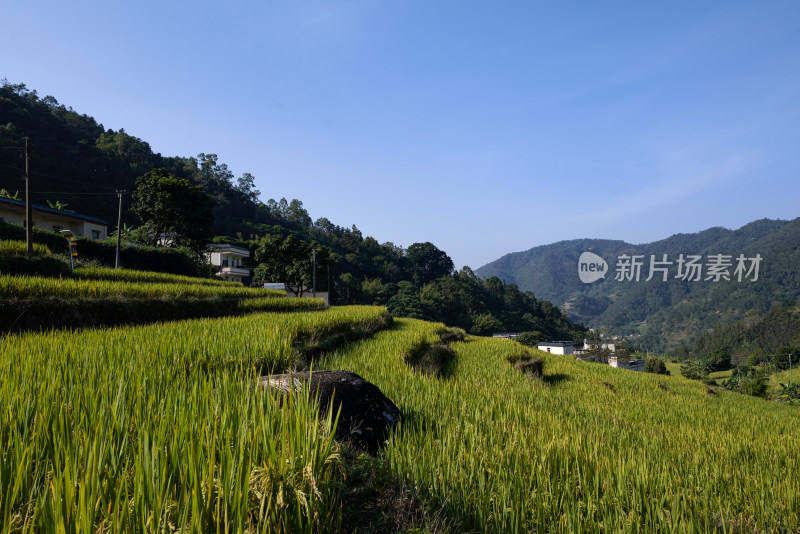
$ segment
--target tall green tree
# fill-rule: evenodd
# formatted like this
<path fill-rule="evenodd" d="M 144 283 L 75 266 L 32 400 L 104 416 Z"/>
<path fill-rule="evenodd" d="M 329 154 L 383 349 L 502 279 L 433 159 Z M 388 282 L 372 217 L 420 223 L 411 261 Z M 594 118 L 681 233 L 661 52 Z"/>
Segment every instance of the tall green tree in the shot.
<path fill-rule="evenodd" d="M 154 169 L 137 179 L 137 188 L 133 195 L 132 209 L 140 218 L 149 233 L 150 245 L 155 246 L 186 246 L 199 252 L 205 249 L 206 244 L 212 236 L 212 227 L 214 220 L 213 210 L 214 202 L 199 186 L 194 186 L 184 179 L 177 179 L 164 169 Z"/>
<path fill-rule="evenodd" d="M 452 259 L 443 251 L 439 249 L 430 242 L 423 243 L 415 243 L 408 247 L 406 253 L 406 257 L 410 271 L 416 284 L 422 285 L 432 281 L 439 277 L 448 275 L 452 273 L 454 266 Z"/>
<path fill-rule="evenodd" d="M 258 265 L 254 271 L 254 284 L 260 284 L 266 282 L 283 283 L 288 291 L 299 297 L 312 289 L 313 273 L 313 249 L 316 249 L 316 263 L 318 271 L 329 264 L 329 252 L 326 247 L 299 239 L 292 235 L 284 236 L 267 234 L 263 236 L 254 252 L 254 259 Z"/>

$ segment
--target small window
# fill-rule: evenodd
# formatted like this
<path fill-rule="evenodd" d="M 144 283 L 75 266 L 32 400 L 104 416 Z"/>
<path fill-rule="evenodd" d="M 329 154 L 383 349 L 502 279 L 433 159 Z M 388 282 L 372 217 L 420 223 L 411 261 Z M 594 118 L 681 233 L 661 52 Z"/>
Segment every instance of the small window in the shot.
<path fill-rule="evenodd" d="M 92 236 L 91 234 L 92 239 L 97 240 L 101 239 L 100 238 L 100 231 L 96 230 L 92 230 Z"/>

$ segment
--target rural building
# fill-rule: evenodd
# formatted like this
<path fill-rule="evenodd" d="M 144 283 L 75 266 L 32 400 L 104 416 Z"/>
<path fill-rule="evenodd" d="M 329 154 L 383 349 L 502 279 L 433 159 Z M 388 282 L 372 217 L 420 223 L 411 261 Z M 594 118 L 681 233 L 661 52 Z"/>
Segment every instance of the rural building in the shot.
<path fill-rule="evenodd" d="M 517 336 L 518 338 L 519 333 L 515 333 L 508 332 L 504 333 L 494 333 L 492 338 L 509 339 L 516 339 Z"/>
<path fill-rule="evenodd" d="M 36 204 L 32 204 L 33 227 L 53 231 L 70 230 L 74 235 L 92 238 L 98 240 L 105 240 L 107 236 L 107 222 L 97 218 L 69 211 L 56 209 Z M 0 220 L 7 223 L 25 225 L 25 202 L 5 197 L 0 197 Z"/>
<path fill-rule="evenodd" d="M 613 367 L 627 369 L 635 371 L 643 372 L 646 360 L 644 359 L 634 359 L 620 358 L 616 356 L 608 356 L 608 364 Z"/>
<path fill-rule="evenodd" d="M 615 341 L 613 340 L 611 341 L 602 341 L 596 344 L 600 350 L 606 350 L 610 353 L 615 353 Z M 590 350 L 592 343 L 587 339 L 585 339 L 583 345 L 583 352 Z"/>
<path fill-rule="evenodd" d="M 228 244 L 209 244 L 210 253 L 208 253 L 209 261 L 212 265 L 220 269 L 217 275 L 226 280 L 237 282 L 241 282 L 250 276 L 250 270 L 242 266 L 242 259 L 250 257 L 250 251 L 244 248 Z"/>
<path fill-rule="evenodd" d="M 576 349 L 577 343 L 570 341 L 553 341 L 549 342 L 537 343 L 537 349 L 554 354 L 574 354 Z"/>

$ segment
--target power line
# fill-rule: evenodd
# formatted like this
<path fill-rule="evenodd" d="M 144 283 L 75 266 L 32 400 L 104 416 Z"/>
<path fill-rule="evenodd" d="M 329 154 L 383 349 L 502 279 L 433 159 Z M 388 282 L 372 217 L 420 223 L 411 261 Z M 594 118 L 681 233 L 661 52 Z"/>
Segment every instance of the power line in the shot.
<path fill-rule="evenodd" d="M 92 193 L 70 192 L 45 191 L 41 191 L 36 194 L 48 194 L 52 195 L 73 196 L 117 196 L 117 192 L 111 193 L 100 192 L 98 193 Z M 128 194 L 127 192 L 123 194 Z"/>

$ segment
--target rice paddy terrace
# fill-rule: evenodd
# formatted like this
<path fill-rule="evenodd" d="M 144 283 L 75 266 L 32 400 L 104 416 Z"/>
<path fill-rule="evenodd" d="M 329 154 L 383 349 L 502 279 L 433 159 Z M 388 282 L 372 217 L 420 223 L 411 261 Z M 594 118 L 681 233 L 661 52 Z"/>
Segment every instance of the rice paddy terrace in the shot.
<path fill-rule="evenodd" d="M 800 528 L 800 413 L 797 408 L 708 387 L 681 377 L 647 375 L 543 353 L 544 376 L 531 379 L 508 363 L 525 349 L 513 341 L 471 337 L 449 343 L 456 355 L 448 373 L 438 377 L 408 366 L 404 355 L 422 343 L 439 343 L 444 325 L 389 317 L 381 307 L 319 307 L 321 303 L 205 281 L 99 270 L 68 279 L 0 276 L 0 305 L 103 300 L 124 306 L 126 300 L 234 301 L 246 311 L 229 317 L 207 317 L 143 324 L 4 332 L 0 345 L 0 532 L 421 532 L 797 532 Z M 310 364 L 315 369 L 350 369 L 375 384 L 400 408 L 404 418 L 376 457 L 366 456 L 333 438 L 336 413 L 320 413 L 312 395 L 282 398 L 257 386 L 260 376 Z"/>

